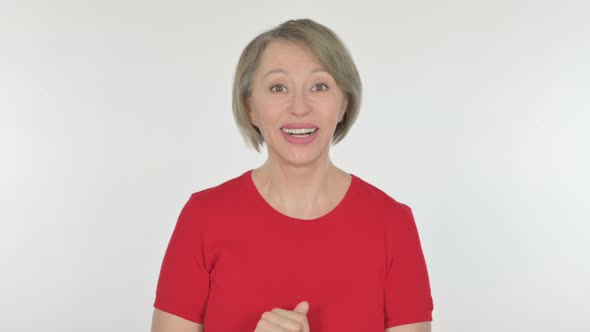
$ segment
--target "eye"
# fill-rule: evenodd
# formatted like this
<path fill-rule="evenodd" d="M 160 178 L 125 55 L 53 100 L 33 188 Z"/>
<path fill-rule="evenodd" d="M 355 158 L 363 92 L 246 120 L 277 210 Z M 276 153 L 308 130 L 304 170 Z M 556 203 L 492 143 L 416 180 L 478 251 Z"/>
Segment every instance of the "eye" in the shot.
<path fill-rule="evenodd" d="M 327 85 L 323 83 L 319 83 L 314 86 L 315 89 L 316 87 L 316 91 L 324 91 L 328 89 L 328 86 Z M 319 90 L 318 88 L 319 86 Z"/>
<path fill-rule="evenodd" d="M 286 87 L 280 84 L 275 84 L 277 85 L 273 85 L 270 90 L 273 92 L 282 92 L 286 91 Z"/>

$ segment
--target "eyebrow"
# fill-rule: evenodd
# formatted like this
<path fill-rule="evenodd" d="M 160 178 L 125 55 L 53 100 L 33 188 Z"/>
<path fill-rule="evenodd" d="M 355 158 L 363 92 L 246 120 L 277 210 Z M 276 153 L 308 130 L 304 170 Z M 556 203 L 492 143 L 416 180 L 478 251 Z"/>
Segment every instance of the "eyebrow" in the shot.
<path fill-rule="evenodd" d="M 265 74 L 263 78 L 273 73 L 281 73 L 285 74 L 289 73 L 286 70 L 282 69 L 272 69 Z M 313 70 L 312 69 L 311 73 L 321 72 L 325 72 L 328 73 L 328 71 L 324 69 L 320 68 L 317 68 Z"/>

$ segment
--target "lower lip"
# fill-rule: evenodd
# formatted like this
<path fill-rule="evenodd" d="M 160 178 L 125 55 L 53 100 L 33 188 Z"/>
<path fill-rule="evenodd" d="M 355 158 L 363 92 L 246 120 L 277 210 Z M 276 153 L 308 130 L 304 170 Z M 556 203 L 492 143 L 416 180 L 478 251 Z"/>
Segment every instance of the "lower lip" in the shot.
<path fill-rule="evenodd" d="M 279 129 L 283 136 L 288 142 L 296 144 L 308 144 L 312 142 L 316 137 L 318 132 L 319 132 L 319 127 L 314 133 L 308 136 L 304 137 L 298 137 L 292 136 L 284 132 L 283 130 Z"/>

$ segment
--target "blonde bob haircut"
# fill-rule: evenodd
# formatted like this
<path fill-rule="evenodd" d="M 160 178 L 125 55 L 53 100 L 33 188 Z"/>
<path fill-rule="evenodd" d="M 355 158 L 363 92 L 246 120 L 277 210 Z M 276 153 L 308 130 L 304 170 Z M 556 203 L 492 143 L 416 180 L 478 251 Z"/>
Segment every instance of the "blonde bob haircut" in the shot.
<path fill-rule="evenodd" d="M 336 82 L 346 95 L 348 103 L 346 111 L 342 119 L 337 125 L 332 138 L 333 145 L 342 140 L 350 130 L 358 115 L 361 102 L 362 86 L 359 74 L 352 58 L 342 41 L 332 30 L 310 19 L 288 20 L 276 27 L 266 31 L 254 38 L 244 49 L 239 59 L 235 73 L 232 92 L 232 108 L 235 121 L 239 128 L 241 133 L 247 144 L 259 152 L 264 139 L 259 129 L 251 123 L 247 112 L 248 106 L 247 102 L 251 92 L 252 83 L 263 52 L 269 43 L 275 40 L 288 41 L 298 43 L 311 51 L 328 72 L 332 75 Z"/>

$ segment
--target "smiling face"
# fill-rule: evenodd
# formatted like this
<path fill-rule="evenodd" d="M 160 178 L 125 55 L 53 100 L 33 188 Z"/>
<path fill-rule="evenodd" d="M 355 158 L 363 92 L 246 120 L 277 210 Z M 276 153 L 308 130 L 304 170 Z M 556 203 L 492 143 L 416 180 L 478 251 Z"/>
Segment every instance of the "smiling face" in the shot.
<path fill-rule="evenodd" d="M 314 55 L 307 48 L 292 42 L 276 40 L 269 43 L 263 53 L 252 83 L 251 94 L 247 101 L 250 121 L 260 130 L 268 150 L 269 159 L 300 165 L 326 161 L 329 157 L 329 148 L 337 123 L 342 120 L 347 106 L 346 96 L 334 79 L 324 68 Z"/>

